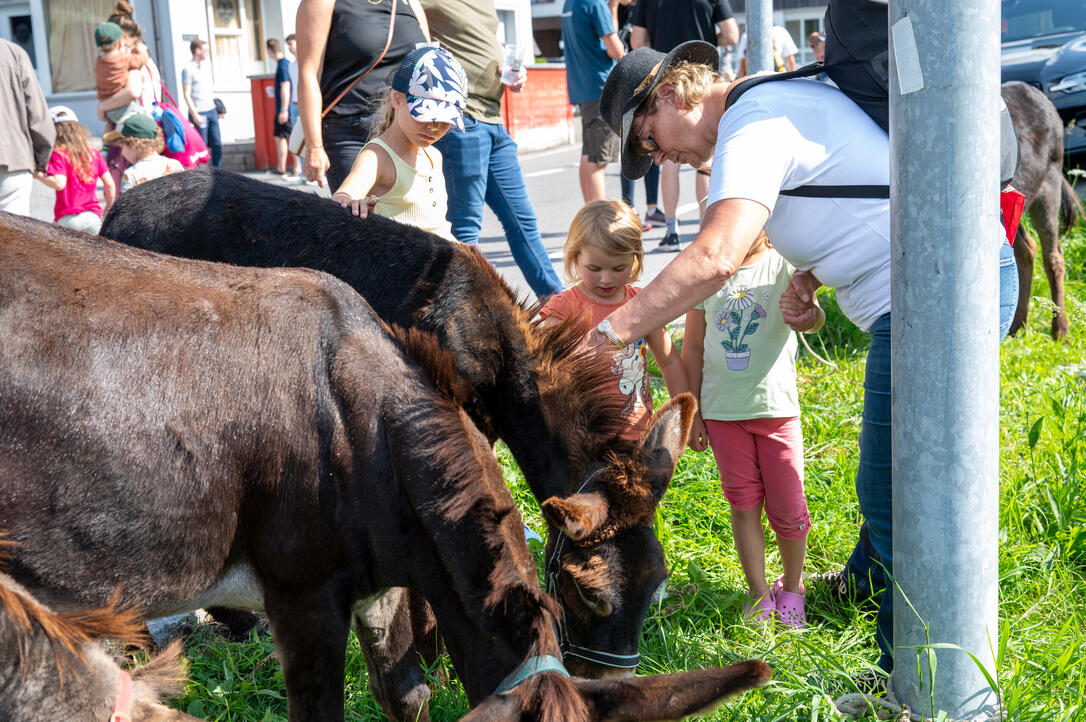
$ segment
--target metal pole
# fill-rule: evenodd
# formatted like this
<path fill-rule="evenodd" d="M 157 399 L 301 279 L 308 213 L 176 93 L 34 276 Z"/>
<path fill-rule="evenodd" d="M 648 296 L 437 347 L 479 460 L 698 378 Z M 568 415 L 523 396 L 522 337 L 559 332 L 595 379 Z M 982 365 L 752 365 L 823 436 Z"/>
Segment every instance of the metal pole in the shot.
<path fill-rule="evenodd" d="M 747 73 L 751 74 L 762 71 L 773 70 L 771 32 L 773 25 L 773 15 L 772 0 L 747 0 L 745 13 L 747 41 Z"/>
<path fill-rule="evenodd" d="M 914 712 L 931 718 L 946 710 L 952 719 L 985 719 L 997 703 L 980 669 L 966 654 L 953 648 L 919 652 L 911 647 L 937 643 L 957 644 L 977 657 L 994 677 L 993 649 L 998 648 L 998 274 L 999 0 L 890 0 L 891 233 L 892 279 L 893 538 L 895 695 Z"/>

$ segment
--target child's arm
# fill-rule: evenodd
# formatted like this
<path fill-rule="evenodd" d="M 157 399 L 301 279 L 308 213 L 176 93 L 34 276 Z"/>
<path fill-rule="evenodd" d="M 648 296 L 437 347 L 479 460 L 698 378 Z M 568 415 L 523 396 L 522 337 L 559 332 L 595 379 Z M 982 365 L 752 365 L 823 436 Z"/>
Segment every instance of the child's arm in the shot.
<path fill-rule="evenodd" d="M 344 208 L 350 207 L 352 214 L 361 218 L 367 218 L 369 211 L 369 193 L 377 186 L 388 188 L 395 184 L 395 169 L 392 161 L 381 148 L 368 147 L 360 151 L 353 164 L 351 170 L 341 185 L 332 196 L 332 200 L 336 201 Z"/>
<path fill-rule="evenodd" d="M 706 327 L 704 310 L 692 309 L 686 314 L 685 328 L 681 358 L 690 390 L 700 401 L 704 352 L 704 339 Z M 708 435 L 699 409 L 695 415 L 690 435 L 689 446 L 696 451 L 704 451 L 708 446 Z"/>
<path fill-rule="evenodd" d="M 117 196 L 117 190 L 116 185 L 110 173 L 107 172 L 100 177 L 103 184 L 103 192 L 105 204 L 104 212 L 108 212 L 115 201 Z"/>
<path fill-rule="evenodd" d="M 666 328 L 660 328 L 646 335 L 646 341 L 652 351 L 665 382 L 670 396 L 674 397 L 682 393 L 691 392 L 698 398 L 698 391 L 692 388 L 682 359 L 673 344 Z M 695 413 L 694 421 L 688 443 L 696 451 L 705 450 L 707 441 L 699 413 Z M 700 388 L 700 370 L 698 371 L 698 383 Z M 686 342 L 684 338 L 684 350 Z"/>
<path fill-rule="evenodd" d="M 112 110 L 123 107 L 130 102 L 138 98 L 142 89 L 142 80 L 139 71 L 135 70 L 129 70 L 126 85 L 111 96 L 102 100 L 98 104 L 98 110 L 101 116 L 105 111 Z"/>
<path fill-rule="evenodd" d="M 48 187 L 56 191 L 62 191 L 66 188 L 67 180 L 67 176 L 63 174 L 55 174 L 49 175 L 42 171 L 33 171 L 33 177 Z"/>

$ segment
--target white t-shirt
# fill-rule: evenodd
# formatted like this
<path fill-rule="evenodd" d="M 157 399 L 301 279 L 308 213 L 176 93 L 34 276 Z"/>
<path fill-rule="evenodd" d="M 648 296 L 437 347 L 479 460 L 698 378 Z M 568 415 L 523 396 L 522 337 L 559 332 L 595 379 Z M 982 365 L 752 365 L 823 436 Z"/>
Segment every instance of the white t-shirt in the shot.
<path fill-rule="evenodd" d="M 128 167 L 122 174 L 121 187 L 122 192 L 126 191 L 137 185 L 149 180 L 173 173 L 182 172 L 184 168 L 179 161 L 173 158 L 167 158 L 158 154 L 154 154 Z"/>
<path fill-rule="evenodd" d="M 778 195 L 780 190 L 807 185 L 889 185 L 889 146 L 887 134 L 840 90 L 816 81 L 797 79 L 760 84 L 745 93 L 723 116 L 719 124 L 708 197 L 709 204 L 728 198 L 750 199 L 762 204 L 771 212 L 765 228 L 776 250 L 798 269 L 812 271 L 824 285 L 834 287 L 841 310 L 864 331 L 890 308 L 890 212 L 888 199 L 801 198 Z"/>
<path fill-rule="evenodd" d="M 775 55 L 779 54 L 779 60 L 783 65 L 784 58 L 796 55 L 798 49 L 787 30 L 781 26 L 773 26 L 771 33 L 771 41 L 773 44 L 773 51 Z M 747 33 L 743 32 L 736 46 L 735 56 L 740 59 L 746 56 L 747 40 Z"/>

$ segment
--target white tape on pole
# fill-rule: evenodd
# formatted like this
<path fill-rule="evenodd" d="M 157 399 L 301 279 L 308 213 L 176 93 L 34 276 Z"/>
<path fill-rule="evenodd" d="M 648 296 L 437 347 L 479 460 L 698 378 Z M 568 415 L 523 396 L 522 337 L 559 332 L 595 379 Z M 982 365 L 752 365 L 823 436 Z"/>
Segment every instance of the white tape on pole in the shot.
<path fill-rule="evenodd" d="M 910 17 L 906 16 L 891 25 L 891 40 L 893 44 L 895 62 L 900 93 L 904 95 L 924 89 L 924 79 L 922 71 L 913 28 Z"/>

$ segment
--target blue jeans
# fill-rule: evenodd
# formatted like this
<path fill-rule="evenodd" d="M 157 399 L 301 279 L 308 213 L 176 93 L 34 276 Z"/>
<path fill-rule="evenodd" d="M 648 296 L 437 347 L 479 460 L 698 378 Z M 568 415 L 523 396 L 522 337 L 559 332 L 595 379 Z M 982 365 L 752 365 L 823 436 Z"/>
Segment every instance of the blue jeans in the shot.
<path fill-rule="evenodd" d="M 861 594 L 869 588 L 874 593 L 886 587 L 882 569 L 892 574 L 892 466 L 890 313 L 880 317 L 870 328 L 871 341 L 866 363 L 862 420 L 859 442 L 859 463 L 856 479 L 857 495 L 864 520 L 859 539 L 846 565 L 846 571 Z M 1012 249 L 1004 237 L 1000 250 L 999 275 L 999 329 L 1000 339 L 1006 336 L 1016 307 L 1018 294 L 1018 277 Z M 888 673 L 893 667 L 893 594 L 885 591 L 881 598 L 877 618 L 876 638 L 880 648 L 879 666 Z"/>
<path fill-rule="evenodd" d="M 218 112 L 214 109 L 199 113 L 205 120 L 205 124 L 198 129 L 202 137 L 210 152 L 210 162 L 213 167 L 222 167 L 222 146 Z"/>
<path fill-rule="evenodd" d="M 653 163 L 644 177 L 645 200 L 646 206 L 653 206 L 657 205 L 659 178 L 660 171 L 658 166 Z M 622 198 L 630 207 L 635 207 L 635 191 L 636 181 L 628 179 L 620 173 L 621 189 Z"/>
<path fill-rule="evenodd" d="M 333 193 L 340 187 L 352 168 L 355 160 L 370 137 L 370 115 L 337 116 L 329 113 L 322 121 L 322 134 L 324 149 L 329 159 L 330 165 L 326 172 L 329 189 Z"/>
<path fill-rule="evenodd" d="M 503 227 L 513 257 L 533 292 L 541 298 L 560 292 L 562 286 L 549 259 L 538 229 L 536 214 L 528 196 L 517 157 L 517 146 L 501 124 L 482 123 L 464 114 L 465 131 L 451 130 L 434 145 L 442 152 L 448 201 L 448 218 L 454 236 L 461 242 L 476 244 L 481 232 L 484 202 L 493 210 Z"/>

